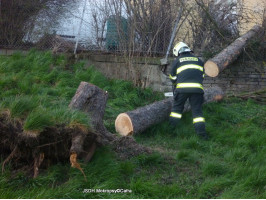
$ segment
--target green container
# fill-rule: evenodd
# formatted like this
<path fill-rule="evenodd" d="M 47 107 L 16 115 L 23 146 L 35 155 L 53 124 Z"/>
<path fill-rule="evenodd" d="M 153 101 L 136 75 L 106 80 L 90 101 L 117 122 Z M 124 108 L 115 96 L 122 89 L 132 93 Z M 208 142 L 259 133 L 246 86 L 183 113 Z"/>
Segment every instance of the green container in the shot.
<path fill-rule="evenodd" d="M 128 28 L 128 24 L 126 19 L 124 17 L 120 17 L 112 16 L 107 20 L 107 24 L 106 43 L 106 48 L 109 50 L 118 50 L 122 43 L 126 43 L 128 36 L 127 32 Z"/>

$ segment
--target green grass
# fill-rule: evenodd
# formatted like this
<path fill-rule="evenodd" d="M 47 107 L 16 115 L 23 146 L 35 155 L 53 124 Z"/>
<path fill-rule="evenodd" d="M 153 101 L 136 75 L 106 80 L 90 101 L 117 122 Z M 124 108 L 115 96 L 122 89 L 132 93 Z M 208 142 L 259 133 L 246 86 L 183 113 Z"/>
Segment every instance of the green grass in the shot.
<path fill-rule="evenodd" d="M 12 117 L 22 119 L 25 123 L 24 130 L 42 131 L 45 127 L 52 126 L 56 124 L 64 124 L 67 126 L 80 125 L 88 127 L 90 119 L 83 113 L 76 111 L 69 110 L 68 106 L 78 87 L 81 81 L 86 81 L 92 83 L 109 92 L 109 99 L 106 111 L 107 119 L 112 117 L 112 120 L 105 120 L 105 124 L 110 130 L 114 131 L 113 124 L 113 118 L 121 112 L 133 109 L 137 106 L 145 105 L 161 98 L 159 94 L 154 96 L 152 90 L 142 90 L 138 88 L 134 88 L 130 82 L 115 80 L 108 80 L 100 73 L 96 71 L 91 67 L 85 66 L 85 62 L 79 62 L 75 64 L 69 69 L 67 66 L 67 60 L 65 56 L 54 56 L 49 52 L 39 52 L 31 50 L 26 57 L 19 52 L 10 57 L 0 57 L 0 91 L 0 109 L 3 110 L 9 109 Z"/>
<path fill-rule="evenodd" d="M 22 172 L 15 175 L 8 169 L 0 177 L 0 198 L 7 198 L 257 198 L 266 198 L 266 144 L 266 106 L 258 104 L 251 100 L 246 101 L 230 98 L 218 103 L 211 103 L 204 105 L 203 109 L 206 120 L 206 128 L 211 138 L 207 141 L 202 141 L 196 135 L 192 123 L 191 113 L 185 113 L 178 127 L 172 130 L 166 121 L 150 128 L 140 135 L 135 136 L 136 142 L 155 149 L 158 152 L 150 155 L 142 155 L 126 160 L 120 160 L 107 148 L 99 148 L 89 164 L 81 164 L 89 182 L 86 182 L 79 170 L 71 168 L 69 163 L 59 163 L 40 173 L 39 177 L 32 179 Z M 67 107 L 80 81 L 86 81 L 96 84 L 101 88 L 108 91 L 109 95 L 104 122 L 108 129 L 114 133 L 114 120 L 118 114 L 153 102 L 162 98 L 160 94 L 155 94 L 150 90 L 143 90 L 133 87 L 131 83 L 119 80 L 109 80 L 90 67 L 86 68 L 82 62 L 74 64 L 71 70 L 65 68 L 66 60 L 63 56 L 53 57 L 49 52 L 43 53 L 32 51 L 25 57 L 19 54 L 7 58 L 5 57 L 0 58 L 0 85 L 2 93 L 0 95 L 2 109 L 9 109 L 12 117 L 25 120 L 25 128 L 37 130 L 60 123 L 70 124 L 86 124 L 89 120 L 83 113 L 70 111 Z M 83 193 L 84 189 L 130 189 L 133 193 Z"/>

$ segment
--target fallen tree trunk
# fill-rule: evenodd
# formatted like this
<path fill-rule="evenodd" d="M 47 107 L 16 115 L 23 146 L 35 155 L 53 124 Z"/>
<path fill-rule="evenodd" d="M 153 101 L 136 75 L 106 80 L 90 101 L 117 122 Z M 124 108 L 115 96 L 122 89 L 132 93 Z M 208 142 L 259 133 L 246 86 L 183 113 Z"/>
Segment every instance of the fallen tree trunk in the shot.
<path fill-rule="evenodd" d="M 243 49 L 246 45 L 249 40 L 255 37 L 259 32 L 263 31 L 262 27 L 257 25 L 256 24 L 253 28 L 243 35 L 237 39 L 231 44 L 226 48 L 214 57 L 206 62 L 204 66 L 205 72 L 208 76 L 213 77 L 215 77 L 226 68 L 234 61 L 235 61 L 240 54 Z"/>
<path fill-rule="evenodd" d="M 160 122 L 164 121 L 168 119 L 170 114 L 173 101 L 173 98 L 168 98 L 161 101 L 156 102 L 129 112 L 119 114 L 115 121 L 115 126 L 116 130 L 120 135 L 127 136 L 143 132 L 145 130 L 149 127 Z M 213 87 L 205 90 L 204 99 L 204 103 L 221 100 L 223 98 L 224 94 L 221 88 L 217 87 Z M 186 102 L 183 113 L 190 110 L 190 106 L 188 102 Z"/>

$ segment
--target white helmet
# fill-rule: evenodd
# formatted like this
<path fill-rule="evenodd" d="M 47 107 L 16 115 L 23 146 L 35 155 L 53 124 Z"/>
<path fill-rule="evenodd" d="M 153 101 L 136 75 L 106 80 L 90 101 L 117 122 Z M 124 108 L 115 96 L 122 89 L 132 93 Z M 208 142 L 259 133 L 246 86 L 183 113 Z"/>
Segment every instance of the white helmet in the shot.
<path fill-rule="evenodd" d="M 191 50 L 185 43 L 181 42 L 177 43 L 173 49 L 173 53 L 175 56 L 179 56 L 180 53 L 189 52 L 191 52 Z"/>

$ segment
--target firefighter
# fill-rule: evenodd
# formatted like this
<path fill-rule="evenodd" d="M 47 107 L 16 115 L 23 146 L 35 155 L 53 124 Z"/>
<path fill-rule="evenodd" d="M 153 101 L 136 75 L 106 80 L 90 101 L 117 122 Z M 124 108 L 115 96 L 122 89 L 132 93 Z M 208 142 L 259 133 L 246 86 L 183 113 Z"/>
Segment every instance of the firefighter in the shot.
<path fill-rule="evenodd" d="M 203 139 L 207 140 L 208 136 L 205 130 L 205 118 L 203 117 L 202 106 L 204 99 L 204 92 L 202 84 L 204 76 L 204 63 L 197 57 L 192 54 L 193 52 L 185 43 L 181 42 L 176 44 L 173 50 L 173 54 L 178 58 L 173 62 L 171 72 L 169 76 L 174 86 L 174 100 L 172 109 L 170 115 L 169 121 L 172 126 L 176 126 L 180 120 L 182 116 L 182 114 L 186 100 L 188 99 L 191 106 L 193 118 L 193 123 L 197 134 Z"/>

